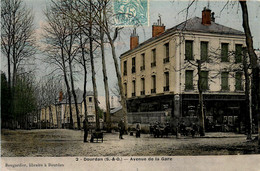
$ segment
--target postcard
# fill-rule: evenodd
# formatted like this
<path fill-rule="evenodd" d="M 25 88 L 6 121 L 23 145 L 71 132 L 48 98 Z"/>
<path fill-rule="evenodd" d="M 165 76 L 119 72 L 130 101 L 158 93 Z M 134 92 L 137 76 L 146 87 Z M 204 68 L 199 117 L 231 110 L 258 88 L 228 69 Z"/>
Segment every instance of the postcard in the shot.
<path fill-rule="evenodd" d="M 260 1 L 155 0 L 1 0 L 1 170 L 168 170 L 260 170 L 260 155 L 259 74 L 260 42 L 259 21 Z"/>

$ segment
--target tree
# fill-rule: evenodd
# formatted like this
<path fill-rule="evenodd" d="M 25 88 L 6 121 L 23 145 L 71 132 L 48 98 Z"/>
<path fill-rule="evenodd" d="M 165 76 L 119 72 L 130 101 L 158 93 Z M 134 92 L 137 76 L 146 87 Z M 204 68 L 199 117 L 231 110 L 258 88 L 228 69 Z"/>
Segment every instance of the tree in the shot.
<path fill-rule="evenodd" d="M 244 1 L 240 0 L 239 2 L 241 6 L 242 10 L 243 27 L 245 32 L 246 37 L 246 41 L 247 49 L 249 56 L 250 60 L 250 64 L 252 68 L 252 81 L 251 85 L 252 95 L 252 107 L 253 105 L 252 111 L 253 115 L 259 116 L 258 117 L 258 130 L 260 130 L 260 112 L 259 108 L 260 104 L 259 93 L 260 93 L 259 88 L 259 66 L 257 56 L 254 49 L 253 42 L 253 37 L 252 37 L 250 28 L 249 23 L 248 14 L 247 1 Z M 258 131 L 258 143 L 260 147 L 260 131 Z"/>
<path fill-rule="evenodd" d="M 102 60 L 102 67 L 103 75 L 103 79 L 105 90 L 106 109 L 106 120 L 107 132 L 111 132 L 111 123 L 110 106 L 110 98 L 108 84 L 108 80 L 106 66 L 105 50 L 104 47 L 105 42 L 104 41 L 104 29 L 102 25 L 104 24 L 104 17 L 106 14 L 105 12 L 106 8 L 106 4 L 107 3 L 102 0 L 97 1 L 99 2 L 99 20 L 98 24 L 100 28 L 100 44 Z"/>
<path fill-rule="evenodd" d="M 252 79 L 251 83 L 252 105 L 252 114 L 258 117 L 258 131 L 260 128 L 260 108 L 259 110 L 260 103 L 259 92 L 260 94 L 259 77 L 259 66 L 256 53 L 255 54 L 253 43 L 253 39 L 250 28 L 249 24 L 248 11 L 247 4 L 247 0 L 239 0 L 239 3 L 241 7 L 242 11 L 242 18 L 243 24 L 242 24 L 244 29 L 246 40 L 247 49 L 250 61 L 250 64 L 252 68 Z M 190 8 L 197 0 L 192 0 L 188 5 L 188 6 L 186 9 L 186 18 Z M 260 131 L 258 137 L 258 143 L 260 147 Z M 227 3 L 231 3 L 228 1 L 227 1 Z"/>
<path fill-rule="evenodd" d="M 10 104 L 11 100 L 9 92 L 8 80 L 7 79 L 5 73 L 1 72 L 1 127 L 4 128 L 9 128 L 12 119 L 12 115 L 10 115 Z"/>
<path fill-rule="evenodd" d="M 34 61 L 31 60 L 36 52 L 33 22 L 33 17 L 30 10 L 26 8 L 25 4 L 23 4 L 22 0 L 1 0 L 1 50 L 4 55 L 7 59 L 8 75 L 8 88 L 10 99 L 10 110 L 8 111 L 10 115 L 14 116 L 14 110 L 15 105 L 13 104 L 14 100 L 15 93 L 15 86 L 19 69 L 29 62 Z"/>
<path fill-rule="evenodd" d="M 115 28 L 113 38 L 112 37 L 111 33 L 111 29 L 113 25 L 112 23 L 113 17 L 110 10 L 111 8 L 111 0 L 110 2 L 109 0 L 104 2 L 104 9 L 103 13 L 104 21 L 102 26 L 105 33 L 108 39 L 109 44 L 111 48 L 114 65 L 116 71 L 117 81 L 120 92 L 121 101 L 122 109 L 124 117 L 125 129 L 126 131 L 128 128 L 127 109 L 126 103 L 126 99 L 123 88 L 122 82 L 121 75 L 116 54 L 115 42 L 118 36 L 119 32 L 122 28 L 117 27 Z"/>
<path fill-rule="evenodd" d="M 14 108 L 13 112 L 15 120 L 17 120 L 19 125 L 23 128 L 27 129 L 28 128 L 29 116 L 36 111 L 37 107 L 35 92 L 35 79 L 34 75 L 26 73 L 27 72 L 22 71 L 18 71 L 17 74 L 16 84 L 14 88 L 16 93 L 14 94 L 13 103 Z"/>
<path fill-rule="evenodd" d="M 8 83 L 11 88 L 11 81 L 14 87 L 16 79 L 17 72 L 20 66 L 29 60 L 36 53 L 35 42 L 33 22 L 33 17 L 30 10 L 26 8 L 26 7 L 21 0 L 1 0 L 1 6 L 2 4 L 1 11 L 1 45 L 2 53 L 7 57 L 8 69 Z M 11 73 L 11 67 L 14 71 Z M 11 76 L 12 74 L 12 82 L 11 80 Z"/>
<path fill-rule="evenodd" d="M 64 77 L 64 79 L 67 89 L 67 94 L 69 99 L 70 119 L 70 128 L 73 128 L 72 106 L 71 93 L 72 92 L 74 99 L 76 111 L 77 119 L 78 129 L 80 129 L 80 124 L 79 111 L 77 103 L 77 97 L 75 92 L 74 83 L 74 74 L 73 67 L 76 55 L 78 54 L 78 50 L 79 48 L 76 43 L 77 36 L 77 29 L 74 24 L 70 17 L 68 17 L 61 12 L 57 13 L 61 8 L 70 14 L 72 12 L 70 7 L 63 4 L 66 2 L 61 1 L 56 3 L 52 0 L 52 5 L 45 13 L 47 19 L 48 25 L 45 29 L 45 34 L 46 44 L 45 51 L 48 57 L 48 62 L 54 64 L 57 68 L 54 70 L 61 70 Z M 70 84 L 69 82 L 70 79 Z"/>

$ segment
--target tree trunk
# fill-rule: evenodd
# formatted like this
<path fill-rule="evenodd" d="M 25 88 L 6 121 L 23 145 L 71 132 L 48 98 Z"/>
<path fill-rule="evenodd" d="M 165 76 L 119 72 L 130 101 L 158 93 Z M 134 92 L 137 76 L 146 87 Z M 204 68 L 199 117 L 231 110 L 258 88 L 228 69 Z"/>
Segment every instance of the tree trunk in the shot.
<path fill-rule="evenodd" d="M 49 117 L 50 121 L 50 126 L 52 123 L 52 127 L 54 125 L 53 122 L 53 115 L 51 107 L 51 105 L 49 105 L 49 115 L 50 119 Z"/>
<path fill-rule="evenodd" d="M 245 101 L 246 111 L 245 118 L 246 116 L 247 132 L 247 139 L 250 140 L 252 139 L 252 112 L 251 107 L 252 109 L 251 103 L 250 82 L 248 68 L 249 67 L 247 61 L 246 55 L 246 51 L 244 49 L 243 51 L 243 67 L 245 78 Z"/>
<path fill-rule="evenodd" d="M 115 50 L 114 41 L 111 39 L 110 34 L 108 37 L 110 45 L 112 49 L 112 54 L 114 62 L 116 72 L 118 83 L 119 88 L 120 92 L 121 99 L 121 103 L 124 117 L 125 129 L 128 130 L 128 126 L 127 111 L 126 100 L 123 89 L 121 76 L 118 63 Z"/>
<path fill-rule="evenodd" d="M 110 106 L 110 98 L 108 86 L 108 79 L 107 75 L 106 64 L 104 48 L 104 31 L 102 25 L 100 24 L 100 34 L 101 46 L 102 62 L 103 79 L 105 90 L 106 109 L 106 120 L 107 132 L 111 132 L 111 123 Z M 100 23 L 105 23 L 104 22 L 102 19 L 102 18 L 100 14 Z M 106 9 L 102 10 L 105 11 L 105 10 Z"/>
<path fill-rule="evenodd" d="M 250 60 L 250 63 L 252 67 L 252 78 L 251 87 L 252 93 L 251 91 L 252 97 L 252 115 L 256 117 L 253 117 L 258 119 L 258 142 L 260 147 L 260 125 L 259 102 L 259 69 L 257 60 L 257 56 L 255 53 L 253 45 L 253 40 L 249 24 L 248 13 L 247 6 L 247 2 L 245 1 L 239 0 L 242 9 L 243 27 L 245 32 L 246 38 L 246 43 Z"/>
<path fill-rule="evenodd" d="M 72 111 L 71 97 L 70 86 L 69 88 L 67 77 L 65 82 L 66 82 L 67 89 L 67 93 L 69 98 L 69 104 L 70 118 L 70 123 L 69 128 L 72 129 L 74 128 L 73 118 Z"/>
<path fill-rule="evenodd" d="M 45 110 L 45 129 L 47 129 L 47 112 L 46 114 L 47 110 L 46 112 L 47 108 L 46 106 L 44 110 Z"/>
<path fill-rule="evenodd" d="M 85 50 L 83 40 L 82 34 L 80 32 L 80 43 L 82 55 L 83 64 L 84 72 L 84 81 L 83 94 L 84 110 L 84 114 L 86 121 L 87 119 L 87 104 L 86 97 L 87 89 L 86 91 L 87 85 L 87 67 L 85 55 Z"/>
<path fill-rule="evenodd" d="M 79 130 L 81 129 L 80 122 L 79 112 L 77 98 L 75 91 L 74 84 L 73 73 L 71 63 L 72 63 L 71 61 L 69 62 L 70 74 L 71 83 L 73 98 L 74 96 L 74 101 L 76 110 L 76 114 L 77 120 L 78 130 Z"/>
<path fill-rule="evenodd" d="M 93 48 L 93 35 L 92 31 L 93 29 L 93 25 L 92 20 L 93 22 L 92 16 L 90 11 L 90 16 L 89 19 L 90 17 L 89 26 L 89 37 L 90 53 L 91 70 L 92 74 L 92 80 L 94 95 L 94 102 L 96 118 L 96 130 L 100 130 L 99 114 L 98 109 L 98 100 L 97 98 L 98 96 L 97 91 L 96 80 L 95 76 L 96 77 L 94 61 Z M 92 5 L 93 5 L 91 1 L 91 0 L 90 1 L 90 10 L 91 12 L 92 10 Z"/>
<path fill-rule="evenodd" d="M 199 113 L 200 127 L 201 131 L 200 129 L 200 136 L 205 136 L 205 124 L 204 119 L 205 121 L 204 115 L 204 111 L 203 98 L 202 89 L 201 85 L 202 87 L 201 78 L 201 61 L 199 60 L 197 60 L 198 65 L 197 70 L 198 68 L 198 83 L 199 99 Z"/>

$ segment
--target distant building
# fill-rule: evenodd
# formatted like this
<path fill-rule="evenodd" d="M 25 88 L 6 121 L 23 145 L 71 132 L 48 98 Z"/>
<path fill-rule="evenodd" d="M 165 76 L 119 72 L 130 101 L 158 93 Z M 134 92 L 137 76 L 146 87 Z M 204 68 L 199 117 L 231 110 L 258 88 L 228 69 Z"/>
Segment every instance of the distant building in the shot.
<path fill-rule="evenodd" d="M 114 108 L 110 110 L 111 118 L 111 127 L 112 129 L 116 129 L 118 126 L 118 124 L 123 117 L 124 116 L 123 113 L 122 106 L 120 106 L 115 108 Z"/>
<path fill-rule="evenodd" d="M 58 102 L 57 103 L 52 105 L 42 109 L 41 112 L 41 121 L 45 123 L 47 123 L 47 127 L 54 127 L 61 128 L 68 127 L 70 122 L 70 117 L 69 102 L 67 94 L 62 94 L 62 99 Z M 94 95 L 92 91 L 87 91 L 86 95 L 87 111 L 88 121 L 94 123 L 96 119 L 95 118 L 94 96 Z M 85 113 L 83 97 L 83 93 L 84 92 L 79 89 L 76 90 L 77 101 L 77 105 L 79 110 L 79 114 L 81 125 L 82 127 L 82 123 L 85 117 Z M 73 123 L 74 128 L 77 128 L 77 126 L 76 105 L 73 96 L 71 98 Z"/>
<path fill-rule="evenodd" d="M 124 53 L 120 57 L 122 78 L 122 82 L 127 100 L 128 118 L 128 122 L 132 124 L 140 122 L 146 124 L 152 123 L 156 121 L 163 122 L 170 121 L 175 125 L 182 119 L 188 122 L 197 118 L 198 100 L 198 92 L 197 83 L 198 79 L 197 60 L 204 61 L 201 68 L 202 74 L 202 88 L 204 91 L 204 106 L 206 113 L 206 118 L 216 124 L 228 123 L 231 125 L 236 125 L 243 121 L 244 117 L 243 115 L 245 108 L 243 104 L 245 100 L 244 87 L 244 77 L 241 66 L 242 62 L 242 47 L 246 45 L 245 40 L 245 33 L 216 23 L 213 15 L 210 10 L 205 8 L 202 12 L 202 18 L 196 17 L 192 18 L 165 31 L 165 27 L 161 22 L 161 18 L 152 27 L 152 37 L 139 45 L 139 38 L 135 30 L 131 35 L 130 40 L 130 50 Z"/>

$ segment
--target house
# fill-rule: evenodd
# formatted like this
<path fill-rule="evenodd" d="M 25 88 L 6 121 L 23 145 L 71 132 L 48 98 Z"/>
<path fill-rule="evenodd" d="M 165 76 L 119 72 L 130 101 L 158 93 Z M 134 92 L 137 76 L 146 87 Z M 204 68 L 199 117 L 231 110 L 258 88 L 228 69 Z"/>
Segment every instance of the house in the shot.
<path fill-rule="evenodd" d="M 117 129 L 118 127 L 118 123 L 120 122 L 124 115 L 123 114 L 122 106 L 117 106 L 119 107 L 113 108 L 110 110 L 111 120 L 111 128 L 113 129 Z"/>
<path fill-rule="evenodd" d="M 42 109 L 41 112 L 41 120 L 42 122 L 47 124 L 46 128 L 47 127 L 67 128 L 69 127 L 70 119 L 70 114 L 69 101 L 67 93 L 64 93 L 60 92 L 60 96 L 59 101 L 55 104 L 53 104 Z M 94 99 L 94 95 L 92 91 L 88 91 L 87 90 L 86 95 L 87 113 L 88 121 L 93 124 L 95 123 L 95 114 Z M 81 126 L 83 125 L 83 121 L 85 117 L 85 110 L 83 98 L 83 91 L 79 89 L 75 90 L 75 91 L 77 98 L 77 105 L 79 110 L 79 114 Z M 75 101 L 72 94 L 71 101 L 71 108 L 72 112 L 73 124 L 74 128 L 77 128 L 77 121 Z"/>
<path fill-rule="evenodd" d="M 243 121 L 244 117 L 243 115 L 245 108 L 243 104 L 245 100 L 244 85 L 244 77 L 241 66 L 242 62 L 242 47 L 246 45 L 245 40 L 245 34 L 241 31 L 221 25 L 215 22 L 214 15 L 210 9 L 205 8 L 202 12 L 202 18 L 196 17 L 187 20 L 171 28 L 166 30 L 160 19 L 152 25 L 152 37 L 141 44 L 135 29 L 130 37 L 130 50 L 120 55 L 120 59 L 122 78 L 122 82 L 127 100 L 128 118 L 129 124 L 134 124 L 139 122 L 147 125 L 156 121 L 163 122 L 170 122 L 176 126 L 179 121 L 182 120 L 189 124 L 197 120 L 198 106 L 198 63 L 201 63 L 201 78 L 204 102 L 204 109 L 206 113 L 206 120 L 211 122 L 216 125 L 226 123 L 232 125 L 236 125 Z"/>

